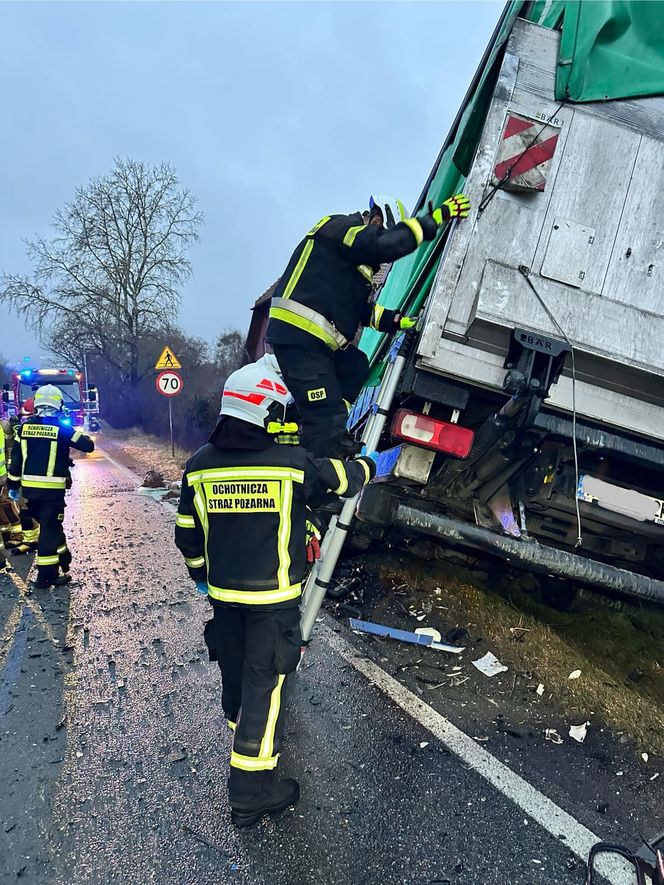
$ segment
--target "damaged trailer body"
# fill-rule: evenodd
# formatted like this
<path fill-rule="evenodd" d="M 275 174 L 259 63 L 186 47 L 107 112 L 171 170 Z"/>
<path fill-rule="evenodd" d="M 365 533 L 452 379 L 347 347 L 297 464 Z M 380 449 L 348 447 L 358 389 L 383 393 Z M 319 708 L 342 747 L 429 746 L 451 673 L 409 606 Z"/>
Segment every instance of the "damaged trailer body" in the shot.
<path fill-rule="evenodd" d="M 638 97 L 605 60 L 603 74 L 610 101 L 571 102 L 571 81 L 593 93 L 593 51 L 586 39 L 586 78 L 580 72 L 564 28 L 590 8 L 595 17 L 611 5 L 557 2 L 546 4 L 509 4 L 419 203 L 422 208 L 438 188 L 464 189 L 474 205 L 470 218 L 443 233 L 426 254 L 391 270 L 379 301 L 420 315 L 418 334 L 399 384 L 382 441 L 378 479 L 359 501 L 358 518 L 380 533 L 399 525 L 404 531 L 434 535 L 453 546 L 483 550 L 538 571 L 664 603 L 664 95 L 664 82 L 648 81 L 647 96 Z M 387 357 L 374 333 L 365 332 L 362 344 L 373 360 L 373 380 L 356 404 L 350 423 L 360 429 L 370 411 Z M 620 10 L 635 8 L 632 24 L 638 34 L 643 4 L 624 3 Z"/>

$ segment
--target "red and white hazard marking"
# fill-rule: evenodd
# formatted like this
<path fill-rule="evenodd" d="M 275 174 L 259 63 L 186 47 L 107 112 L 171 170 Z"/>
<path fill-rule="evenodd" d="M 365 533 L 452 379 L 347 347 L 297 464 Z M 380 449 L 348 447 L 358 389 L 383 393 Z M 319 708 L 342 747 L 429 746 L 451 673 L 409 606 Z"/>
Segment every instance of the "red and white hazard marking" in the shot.
<path fill-rule="evenodd" d="M 544 191 L 550 162 L 554 155 L 560 131 L 558 127 L 512 113 L 509 113 L 506 120 L 494 173 L 494 184 L 501 182 L 506 189 Z"/>

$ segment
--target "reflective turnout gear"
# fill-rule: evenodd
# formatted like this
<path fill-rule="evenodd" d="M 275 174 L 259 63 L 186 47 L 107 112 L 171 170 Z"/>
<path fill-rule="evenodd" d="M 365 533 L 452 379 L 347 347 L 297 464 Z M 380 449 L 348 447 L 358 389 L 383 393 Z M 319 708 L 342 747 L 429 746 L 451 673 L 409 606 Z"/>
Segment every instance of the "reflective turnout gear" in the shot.
<path fill-rule="evenodd" d="M 8 480 L 10 488 L 21 488 L 27 504 L 27 517 L 39 524 L 36 562 L 38 575 L 37 586 L 49 586 L 57 580 L 60 569 L 68 571 L 71 561 L 71 555 L 67 546 L 63 525 L 65 492 L 70 478 L 70 446 L 87 453 L 94 450 L 94 442 L 83 432 L 69 425 L 63 426 L 55 416 L 36 416 L 29 419 L 17 429 L 13 447 Z M 23 532 L 24 543 L 30 544 L 29 538 L 37 534 L 37 530 L 25 526 Z"/>
<path fill-rule="evenodd" d="M 0 424 L 0 485 L 6 480 L 7 475 L 6 452 L 5 432 L 1 421 Z"/>
<path fill-rule="evenodd" d="M 56 417 L 42 417 L 36 416 L 29 419 L 17 428 L 8 476 L 9 489 L 22 487 L 24 496 L 29 500 L 58 500 L 63 498 L 69 476 L 69 449 L 72 447 L 84 452 L 94 451 L 94 442 L 83 432 L 71 426 L 62 426 Z"/>
<path fill-rule="evenodd" d="M 63 524 L 64 518 L 64 496 L 59 500 L 30 500 L 28 506 L 29 514 L 39 525 L 36 563 L 37 567 L 37 584 L 43 586 L 49 586 L 57 579 L 61 568 L 63 572 L 68 572 L 71 562 L 71 555 L 67 545 Z"/>
<path fill-rule="evenodd" d="M 369 374 L 369 364 L 365 353 L 352 345 L 343 350 L 331 351 L 323 348 L 315 350 L 302 346 L 274 345 L 275 352 L 283 368 L 284 380 L 296 401 L 300 415 L 300 438 L 302 446 L 319 457 L 338 453 L 339 444 L 344 436 L 348 417 L 348 404 L 356 399 Z"/>
<path fill-rule="evenodd" d="M 369 458 L 347 463 L 328 459 L 317 459 L 298 445 L 278 445 L 265 429 L 224 415 L 211 437 L 212 441 L 201 448 L 186 463 L 174 536 L 194 582 L 206 581 L 213 614 L 204 631 L 211 659 L 218 662 L 222 675 L 222 707 L 230 727 L 234 729 L 229 782 L 229 798 L 236 824 L 247 825 L 262 815 L 297 800 L 296 791 L 273 779 L 282 743 L 286 681 L 299 662 L 301 641 L 299 603 L 306 566 L 306 502 L 319 500 L 331 491 L 340 496 L 353 496 L 374 474 L 374 464 Z"/>
<path fill-rule="evenodd" d="M 308 500 L 323 498 L 328 492 L 349 497 L 357 493 L 376 469 L 370 459 L 347 462 L 315 458 L 300 446 L 276 445 L 265 432 L 254 428 L 264 441 L 262 450 L 219 448 L 211 443 L 206 444 L 188 460 L 183 477 L 180 502 L 176 520 L 175 539 L 194 582 L 207 579 L 210 600 L 265 609 L 289 608 L 298 605 L 306 565 L 305 504 Z"/>
<path fill-rule="evenodd" d="M 327 216 L 313 226 L 295 250 L 276 288 L 270 311 L 267 339 L 271 344 L 298 344 L 306 346 L 316 343 L 332 350 L 345 347 L 354 337 L 360 325 L 372 325 L 380 331 L 394 331 L 394 312 L 385 308 L 377 318 L 369 301 L 371 280 L 381 263 L 394 261 L 414 251 L 424 240 L 434 238 L 437 228 L 430 216 L 406 219 L 388 230 L 373 224 L 364 225 L 361 213 Z M 282 372 L 287 368 L 277 354 Z"/>
<path fill-rule="evenodd" d="M 431 214 L 435 222 L 439 225 L 454 218 L 466 218 L 470 211 L 470 201 L 468 197 L 463 194 L 458 194 L 444 201 L 440 208 L 434 210 Z"/>
<path fill-rule="evenodd" d="M 301 639 L 299 609 L 294 607 L 278 611 L 260 611 L 242 606 L 221 604 L 213 606 L 213 619 L 206 624 L 205 639 L 211 660 L 218 662 L 222 675 L 222 706 L 226 719 L 235 725 L 230 769 L 249 773 L 272 770 L 277 766 L 283 732 L 286 677 L 296 669 L 300 658 Z"/>

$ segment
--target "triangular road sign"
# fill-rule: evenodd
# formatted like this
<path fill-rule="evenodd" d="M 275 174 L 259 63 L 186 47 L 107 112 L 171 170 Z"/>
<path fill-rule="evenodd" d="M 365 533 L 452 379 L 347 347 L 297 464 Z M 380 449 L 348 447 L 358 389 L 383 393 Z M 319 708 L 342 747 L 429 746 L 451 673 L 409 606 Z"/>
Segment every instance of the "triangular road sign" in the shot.
<path fill-rule="evenodd" d="M 166 346 L 154 367 L 156 370 L 175 369 L 180 369 L 181 365 L 177 358 L 170 347 Z"/>

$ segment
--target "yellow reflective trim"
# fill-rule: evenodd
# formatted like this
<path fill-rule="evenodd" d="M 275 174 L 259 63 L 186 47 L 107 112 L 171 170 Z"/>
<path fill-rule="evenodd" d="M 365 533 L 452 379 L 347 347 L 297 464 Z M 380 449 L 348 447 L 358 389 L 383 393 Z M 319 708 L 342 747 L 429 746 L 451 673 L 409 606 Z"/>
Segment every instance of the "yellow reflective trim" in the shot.
<path fill-rule="evenodd" d="M 367 265 L 359 265 L 356 269 L 369 281 L 367 282 L 372 282 L 374 274 L 372 268 Z"/>
<path fill-rule="evenodd" d="M 61 555 L 65 553 L 68 552 L 68 548 L 66 543 L 57 548 L 57 552 L 60 556 Z"/>
<path fill-rule="evenodd" d="M 189 515 L 185 515 L 178 513 L 176 516 L 176 526 L 183 528 L 195 528 L 195 520 L 193 516 Z"/>
<path fill-rule="evenodd" d="M 314 246 L 314 240 L 308 240 L 304 247 L 299 259 L 293 271 L 282 296 L 284 299 L 288 299 L 291 295 L 307 263 Z"/>
<path fill-rule="evenodd" d="M 236 723 L 230 720 L 227 720 L 227 724 L 229 728 L 233 731 L 237 730 L 236 729 Z"/>
<path fill-rule="evenodd" d="M 277 767 L 278 759 L 278 755 L 270 757 L 253 757 L 241 755 L 233 750 L 231 754 L 230 766 L 247 771 L 252 771 L 271 770 Z"/>
<path fill-rule="evenodd" d="M 21 483 L 24 488 L 42 488 L 65 489 L 66 485 L 66 479 L 63 477 L 54 477 L 23 475 Z"/>
<path fill-rule="evenodd" d="M 316 233 L 330 220 L 331 216 L 325 216 L 309 231 L 307 235 L 312 237 Z"/>
<path fill-rule="evenodd" d="M 379 327 L 380 321 L 385 310 L 383 306 L 377 304 L 373 306 L 372 313 L 371 321 L 370 326 L 378 331 Z"/>
<path fill-rule="evenodd" d="M 59 564 L 59 555 L 41 556 L 38 555 L 36 559 L 37 566 L 55 565 Z"/>
<path fill-rule="evenodd" d="M 371 475 L 369 466 L 365 461 L 360 459 L 358 462 L 364 470 L 365 474 L 365 479 L 364 484 L 368 483 L 371 479 Z"/>
<path fill-rule="evenodd" d="M 420 223 L 417 218 L 405 218 L 401 221 L 409 227 L 415 238 L 418 247 L 424 241 L 423 231 Z"/>
<path fill-rule="evenodd" d="M 339 486 L 335 489 L 331 490 L 334 494 L 341 495 L 348 489 L 348 479 L 343 462 L 337 459 L 329 459 L 339 479 Z"/>
<path fill-rule="evenodd" d="M 77 442 L 79 438 L 83 435 L 81 431 L 77 430 L 75 430 L 71 438 L 71 442 L 73 443 Z"/>
<path fill-rule="evenodd" d="M 203 529 L 204 535 L 204 552 L 208 575 L 209 573 L 209 560 L 207 547 L 209 532 L 209 525 L 207 509 L 204 495 L 201 486 L 197 486 L 194 497 L 194 505 Z"/>
<path fill-rule="evenodd" d="M 58 443 L 56 438 L 56 440 L 51 441 L 50 446 L 49 457 L 46 474 L 47 476 L 51 477 L 54 475 L 55 463 L 57 452 Z"/>
<path fill-rule="evenodd" d="M 27 543 L 33 543 L 37 541 L 39 537 L 40 529 L 36 527 L 35 529 L 23 530 L 23 541 Z"/>
<path fill-rule="evenodd" d="M 285 679 L 285 675 L 279 673 L 275 687 L 271 693 L 269 709 L 265 732 L 262 739 L 259 751 L 259 757 L 272 757 L 274 750 L 274 737 L 281 704 L 281 693 L 283 684 Z"/>
<path fill-rule="evenodd" d="M 349 247 L 352 246 L 358 234 L 365 229 L 365 224 L 361 225 L 355 226 L 349 228 L 344 236 L 343 240 L 343 244 Z"/>
<path fill-rule="evenodd" d="M 282 491 L 278 535 L 278 552 L 279 564 L 277 576 L 279 590 L 290 589 L 289 572 L 291 561 L 289 550 L 289 545 L 291 534 L 291 510 L 293 494 L 293 483 L 285 480 L 282 484 Z"/>
<path fill-rule="evenodd" d="M 22 456 L 22 460 L 23 468 L 24 470 L 27 461 L 28 451 L 28 446 L 27 441 L 22 438 L 20 444 Z"/>
<path fill-rule="evenodd" d="M 189 568 L 199 568 L 205 565 L 206 560 L 204 556 L 200 556 L 192 558 L 185 557 L 185 562 Z"/>
<path fill-rule="evenodd" d="M 187 480 L 189 484 L 197 484 L 203 481 L 210 481 L 219 480 L 223 481 L 235 479 L 249 481 L 261 481 L 273 479 L 281 479 L 304 483 L 304 471 L 295 468 L 273 466 L 253 466 L 245 468 L 212 468 L 204 469 L 187 474 Z"/>
<path fill-rule="evenodd" d="M 317 337 L 333 350 L 339 349 L 339 345 L 335 339 L 325 331 L 311 321 L 304 318 L 296 314 L 281 308 L 272 307 L 269 312 L 270 317 L 294 326 Z"/>
<path fill-rule="evenodd" d="M 275 604 L 299 598 L 301 594 L 301 585 L 297 584 L 286 588 L 262 591 L 246 590 L 235 590 L 216 587 L 208 583 L 209 595 L 218 600 L 224 602 L 255 605 L 262 605 Z"/>
<path fill-rule="evenodd" d="M 10 473 L 7 474 L 9 480 L 17 482 L 22 478 L 18 475 L 14 475 Z"/>

